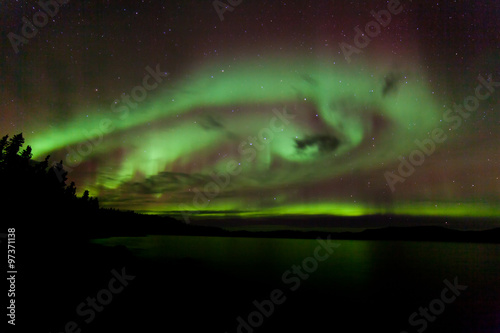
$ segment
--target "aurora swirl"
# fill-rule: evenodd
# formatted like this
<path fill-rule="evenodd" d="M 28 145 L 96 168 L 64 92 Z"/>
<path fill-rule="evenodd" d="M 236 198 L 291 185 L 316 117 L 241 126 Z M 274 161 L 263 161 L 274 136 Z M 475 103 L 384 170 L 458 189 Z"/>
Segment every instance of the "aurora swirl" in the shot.
<path fill-rule="evenodd" d="M 292 214 L 358 215 L 384 213 L 441 216 L 499 216 L 498 134 L 493 130 L 499 114 L 493 112 L 499 91 L 493 92 L 459 128 L 455 128 L 442 114 L 474 92 L 477 75 L 492 76 L 496 82 L 494 55 L 480 71 L 462 76 L 462 85 L 429 69 L 429 58 L 419 56 L 410 40 L 400 43 L 400 56 L 394 57 L 394 48 L 405 23 L 394 19 L 391 28 L 399 33 L 385 31 L 348 64 L 338 49 L 333 52 L 303 52 L 289 53 L 273 50 L 254 45 L 256 56 L 250 56 L 249 47 L 232 48 L 223 55 L 181 61 L 144 59 L 118 88 L 106 87 L 111 80 L 105 75 L 99 88 L 85 88 L 100 94 L 98 99 L 81 98 L 53 121 L 48 107 L 38 111 L 35 101 L 16 108 L 14 103 L 7 104 L 2 130 L 12 132 L 9 125 L 20 111 L 30 115 L 14 127 L 24 132 L 38 160 L 50 154 L 53 161 L 62 160 L 80 189 L 88 189 L 105 206 L 155 213 L 187 211 L 217 215 L 232 214 L 250 216 Z M 426 140 L 436 128 L 442 129 L 448 138 L 394 191 L 390 190 L 384 172 L 397 170 L 401 156 L 406 159 L 416 149 L 415 140 Z M 311 28 L 306 31 L 305 40 L 321 40 Z M 219 36 L 213 49 L 224 50 L 223 37 Z M 121 59 L 117 65 L 109 65 L 118 73 L 127 61 Z M 62 97 L 47 93 L 41 97 L 52 100 Z M 228 17 L 223 24 L 236 28 Z M 71 100 L 72 92 L 66 92 L 63 98 Z M 3 97 L 17 94 L 7 89 Z M 256 31 L 258 27 L 250 24 L 247 30 Z M 116 48 L 113 42 L 106 50 L 110 52 Z M 333 38 L 337 46 L 344 39 Z M 205 45 L 194 38 L 193 45 Z M 432 61 L 431 68 L 443 68 Z M 349 19 L 350 26 L 355 27 L 355 19 Z M 429 55 L 433 50 L 419 51 Z M 31 97 L 40 95 L 34 90 Z"/>

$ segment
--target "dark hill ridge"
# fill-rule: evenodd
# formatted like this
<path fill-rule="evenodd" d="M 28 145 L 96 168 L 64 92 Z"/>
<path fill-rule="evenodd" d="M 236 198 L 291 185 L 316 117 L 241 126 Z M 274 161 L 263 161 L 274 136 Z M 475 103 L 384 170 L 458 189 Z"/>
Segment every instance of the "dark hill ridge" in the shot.
<path fill-rule="evenodd" d="M 199 225 L 212 226 L 228 229 L 257 230 L 261 229 L 268 230 L 275 226 L 281 229 L 300 230 L 305 229 L 314 230 L 349 229 L 357 229 L 359 230 L 386 227 L 438 226 L 451 228 L 459 230 L 484 230 L 500 228 L 500 217 L 474 217 L 464 216 L 460 217 L 442 216 L 421 216 L 409 215 L 381 214 L 354 216 L 316 215 L 286 215 L 246 217 L 229 212 L 224 216 L 213 217 L 208 214 L 200 214 L 190 216 L 190 223 Z M 182 217 L 166 213 L 171 216 L 183 221 Z"/>
<path fill-rule="evenodd" d="M 151 234 L 164 235 L 209 236 L 232 237 L 279 238 L 296 238 L 311 239 L 319 237 L 325 238 L 329 235 L 331 239 L 360 240 L 387 240 L 420 241 L 469 242 L 500 243 L 500 228 L 496 228 L 478 231 L 474 230 L 459 230 L 448 227 L 427 225 L 428 226 L 393 226 L 373 228 L 355 228 L 361 231 L 335 231 L 335 227 L 328 231 L 319 231 L 306 228 L 298 228 L 287 230 L 259 231 L 242 230 L 234 231 L 218 227 L 204 225 L 186 224 L 173 218 L 138 214 L 133 212 L 129 212 L 101 209 L 92 222 L 85 223 L 86 232 L 78 234 L 91 238 L 102 238 L 122 236 L 130 237 L 139 236 L 145 236 Z M 404 217 L 392 216 L 392 220 L 402 219 Z M 349 218 L 340 218 L 348 225 Z M 422 218 L 424 223 L 430 220 Z M 377 219 L 383 219 L 378 215 Z M 282 218 L 277 221 L 283 222 Z"/>
<path fill-rule="evenodd" d="M 399 240 L 404 241 L 431 241 L 456 242 L 500 243 L 500 228 L 480 231 L 464 231 L 434 226 L 419 226 L 415 227 L 386 227 L 374 229 L 369 229 L 359 232 L 335 232 L 299 231 L 268 231 L 259 232 L 239 231 L 229 232 L 230 236 L 237 237 L 287 238 L 301 238 L 308 239 L 320 237 L 324 238 L 330 235 L 330 239 L 349 240 L 386 240 L 395 241 Z"/>

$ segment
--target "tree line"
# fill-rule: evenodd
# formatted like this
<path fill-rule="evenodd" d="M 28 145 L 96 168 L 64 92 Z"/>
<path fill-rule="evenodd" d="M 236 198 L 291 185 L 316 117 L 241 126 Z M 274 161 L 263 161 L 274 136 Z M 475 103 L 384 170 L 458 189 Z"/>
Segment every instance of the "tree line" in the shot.
<path fill-rule="evenodd" d="M 88 189 L 80 198 L 76 194 L 76 187 L 74 181 L 67 185 L 67 173 L 64 169 L 62 161 L 49 165 L 50 154 L 42 161 L 36 161 L 32 159 L 32 149 L 29 145 L 23 149 L 25 141 L 24 136 L 20 133 L 10 137 L 6 134 L 0 141 L 0 190 L 3 215 L 7 213 L 12 213 L 11 217 L 17 218 L 26 217 L 38 217 L 47 216 L 53 213 L 64 213 L 71 214 L 68 218 L 83 213 L 87 214 L 99 209 L 98 199 L 90 197 Z"/>

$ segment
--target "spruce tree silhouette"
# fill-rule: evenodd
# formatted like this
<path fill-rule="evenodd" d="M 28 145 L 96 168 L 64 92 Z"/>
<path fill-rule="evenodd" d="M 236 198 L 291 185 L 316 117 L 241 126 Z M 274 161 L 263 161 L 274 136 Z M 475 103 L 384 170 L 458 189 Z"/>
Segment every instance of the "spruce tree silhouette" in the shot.
<path fill-rule="evenodd" d="M 41 162 L 32 160 L 32 149 L 29 145 L 22 151 L 25 140 L 20 132 L 11 138 L 7 135 L 0 140 L 0 155 L 1 213 L 4 218 L 9 218 L 12 224 L 27 226 L 33 221 L 45 217 L 45 223 L 49 219 L 52 229 L 55 221 L 60 221 L 60 226 L 67 232 L 70 227 L 76 230 L 85 223 L 85 219 L 89 219 L 99 208 L 97 199 L 91 198 L 88 191 L 85 191 L 84 196 L 79 198 L 76 194 L 76 187 L 74 182 L 67 186 L 67 173 L 64 169 L 62 160 L 49 167 L 49 155 Z"/>

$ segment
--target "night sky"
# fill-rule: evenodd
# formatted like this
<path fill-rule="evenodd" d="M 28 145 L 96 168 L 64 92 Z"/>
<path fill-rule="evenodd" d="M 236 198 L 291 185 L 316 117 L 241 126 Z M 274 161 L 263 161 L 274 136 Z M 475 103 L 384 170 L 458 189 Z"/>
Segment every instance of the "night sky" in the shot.
<path fill-rule="evenodd" d="M 56 7 L 48 0 L 45 15 L 39 3 L 8 0 L 1 4 L 0 129 L 2 135 L 22 132 L 38 160 L 50 154 L 52 162 L 62 160 L 81 193 L 87 188 L 102 206 L 156 213 L 187 211 L 257 215 L 304 214 L 359 215 L 379 213 L 449 216 L 499 216 L 500 212 L 499 98 L 500 94 L 500 2 L 496 1 L 400 1 L 231 1 L 174 1 L 69 1 Z"/>

